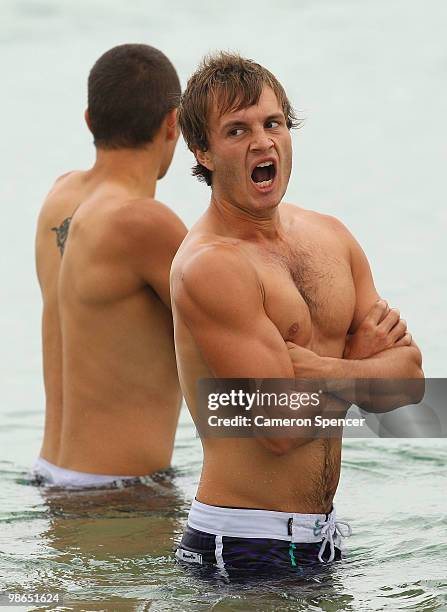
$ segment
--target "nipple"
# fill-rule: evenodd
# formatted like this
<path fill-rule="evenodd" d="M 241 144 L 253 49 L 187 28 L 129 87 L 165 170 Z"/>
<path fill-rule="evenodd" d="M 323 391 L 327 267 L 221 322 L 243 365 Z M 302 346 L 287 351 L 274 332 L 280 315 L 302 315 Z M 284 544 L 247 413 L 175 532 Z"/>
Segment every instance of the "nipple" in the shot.
<path fill-rule="evenodd" d="M 299 325 L 298 322 L 295 322 L 289 327 L 286 339 L 286 341 L 293 341 L 299 329 Z"/>

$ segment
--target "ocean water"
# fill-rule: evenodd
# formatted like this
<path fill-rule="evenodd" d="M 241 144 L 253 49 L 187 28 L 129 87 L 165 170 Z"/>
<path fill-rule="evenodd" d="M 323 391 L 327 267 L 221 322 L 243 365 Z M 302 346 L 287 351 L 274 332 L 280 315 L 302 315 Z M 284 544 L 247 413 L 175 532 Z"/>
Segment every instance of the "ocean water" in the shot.
<path fill-rule="evenodd" d="M 422 611 L 447 610 L 447 445 L 445 440 L 347 440 L 344 444 L 342 475 L 336 499 L 337 513 L 353 527 L 346 560 L 324 573 L 299 580 L 274 580 L 242 585 L 228 584 L 218 577 L 208 582 L 174 565 L 172 551 L 181 533 L 200 472 L 201 448 L 185 408 L 182 413 L 174 455 L 175 478 L 167 489 L 142 488 L 114 492 L 46 493 L 25 483 L 24 476 L 39 450 L 43 424 L 43 393 L 40 345 L 40 299 L 33 262 L 35 224 L 40 205 L 55 178 L 66 170 L 89 167 L 94 157 L 90 137 L 82 118 L 86 100 L 86 77 L 93 62 L 104 50 L 123 42 L 146 42 L 163 49 L 177 66 L 183 85 L 205 52 L 230 48 L 263 63 L 279 77 L 293 102 L 306 121 L 304 128 L 294 133 L 294 168 L 286 200 L 339 217 L 352 231 L 368 255 L 379 293 L 400 309 L 423 353 L 426 376 L 446 376 L 445 350 L 447 298 L 444 249 L 447 220 L 445 183 L 447 83 L 446 5 L 444 1 L 388 0 L 290 0 L 247 2 L 118 1 L 1 0 L 0 39 L 2 137 L 0 141 L 1 194 L 0 221 L 2 315 L 0 319 L 1 355 L 0 447 L 0 590 L 56 590 L 65 594 L 64 610 L 417 610 Z M 171 171 L 159 185 L 158 198 L 171 206 L 190 226 L 207 206 L 209 192 L 190 177 L 191 155 L 180 141 Z"/>

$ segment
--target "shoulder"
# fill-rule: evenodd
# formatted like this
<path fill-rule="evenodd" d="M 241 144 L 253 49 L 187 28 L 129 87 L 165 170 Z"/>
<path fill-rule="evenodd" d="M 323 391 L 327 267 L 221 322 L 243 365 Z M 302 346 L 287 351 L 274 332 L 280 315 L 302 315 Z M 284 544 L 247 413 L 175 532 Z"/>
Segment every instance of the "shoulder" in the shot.
<path fill-rule="evenodd" d="M 84 173 L 83 171 L 70 171 L 58 177 L 53 184 L 45 198 L 39 214 L 39 223 L 48 219 L 52 219 L 54 215 L 60 212 L 67 213 L 72 197 Z M 61 208 L 68 209 L 62 211 Z"/>
<path fill-rule="evenodd" d="M 281 205 L 285 214 L 290 218 L 296 221 L 299 221 L 318 226 L 323 229 L 329 229 L 341 234 L 349 233 L 349 231 L 342 221 L 334 216 L 304 208 L 303 207 L 288 203 L 284 203 Z"/>
<path fill-rule="evenodd" d="M 121 205 L 114 210 L 111 217 L 112 222 L 136 236 L 140 233 L 144 233 L 148 230 L 155 232 L 160 229 L 181 229 L 186 235 L 186 228 L 180 219 L 169 207 L 158 201 L 152 198 L 136 198 L 123 201 Z"/>
<path fill-rule="evenodd" d="M 145 251 L 164 246 L 169 247 L 175 246 L 176 251 L 186 235 L 187 229 L 178 216 L 167 206 L 152 198 L 137 198 L 124 201 L 110 212 L 108 222 L 109 230 L 134 249 L 141 249 Z"/>
<path fill-rule="evenodd" d="M 74 170 L 65 173 L 56 178 L 47 196 L 46 200 L 55 200 L 64 198 L 67 192 L 72 192 L 78 189 L 80 185 L 85 179 L 86 171 Z"/>
<path fill-rule="evenodd" d="M 56 179 L 46 197 L 38 214 L 36 240 L 38 246 L 48 236 L 50 231 L 61 226 L 68 226 L 71 217 L 78 203 L 76 199 L 77 187 L 82 179 L 84 172 L 80 171 L 72 171 L 62 175 Z"/>
<path fill-rule="evenodd" d="M 238 308 L 243 308 L 245 303 L 253 305 L 257 301 L 262 302 L 262 287 L 255 269 L 245 255 L 240 250 L 234 241 L 208 238 L 204 240 L 190 242 L 175 259 L 171 275 L 172 293 L 177 306 L 198 305 L 206 309 L 212 309 L 215 315 L 224 310 L 227 316 L 234 315 Z M 228 308 L 229 302 L 235 305 L 229 313 Z"/>
<path fill-rule="evenodd" d="M 290 204 L 283 203 L 283 207 L 284 212 L 288 219 L 294 223 L 298 223 L 312 231 L 316 231 L 321 240 L 324 236 L 331 240 L 336 240 L 350 258 L 359 246 L 353 235 L 344 223 L 335 216 L 314 211 Z"/>
<path fill-rule="evenodd" d="M 188 245 L 182 255 L 182 261 L 176 265 L 181 269 L 181 275 L 183 279 L 192 282 L 199 279 L 202 276 L 212 277 L 219 280 L 223 280 L 235 277 L 245 277 L 254 275 L 254 269 L 247 257 L 243 256 L 235 241 L 207 238 L 194 241 L 192 244 Z"/>

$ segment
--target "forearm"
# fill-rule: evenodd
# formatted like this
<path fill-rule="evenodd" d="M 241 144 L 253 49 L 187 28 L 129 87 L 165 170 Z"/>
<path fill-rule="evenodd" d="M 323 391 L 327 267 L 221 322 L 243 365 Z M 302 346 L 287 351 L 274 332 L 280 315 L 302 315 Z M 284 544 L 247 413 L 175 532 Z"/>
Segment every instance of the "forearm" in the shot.
<path fill-rule="evenodd" d="M 420 402 L 424 393 L 423 374 L 421 367 L 421 353 L 415 344 L 411 346 L 388 349 L 369 358 L 361 360 L 349 360 L 329 358 L 323 358 L 324 378 L 330 381 L 330 391 L 339 398 L 354 403 L 364 409 L 373 412 L 385 412 L 401 406 Z M 349 384 L 343 383 L 344 378 Z"/>
<path fill-rule="evenodd" d="M 320 437 L 327 437 L 329 430 L 322 427 L 321 422 L 316 421 L 316 416 L 326 420 L 344 418 L 351 404 L 329 393 L 318 393 L 318 402 L 306 403 L 299 406 L 299 410 L 293 410 L 287 405 L 266 406 L 257 404 L 252 411 L 253 435 L 261 444 L 276 454 L 281 455 L 300 447 Z M 272 419 L 276 420 L 276 423 L 290 423 L 285 425 L 277 425 L 266 426 L 266 423 L 273 423 Z M 301 380 L 298 389 L 294 386 L 293 393 L 300 389 L 306 393 Z M 336 433 L 331 429 L 331 436 L 341 435 L 342 431 L 339 427 Z M 303 384 L 313 390 L 314 384 L 308 381 Z M 284 396 L 283 388 L 280 392 Z M 258 426 L 259 422 L 262 426 Z"/>
<path fill-rule="evenodd" d="M 350 379 L 373 378 L 390 379 L 423 378 L 423 373 L 421 367 L 421 353 L 415 344 L 407 347 L 391 348 L 376 354 L 369 358 L 357 360 L 352 360 L 324 357 L 325 378 L 343 378 Z"/>

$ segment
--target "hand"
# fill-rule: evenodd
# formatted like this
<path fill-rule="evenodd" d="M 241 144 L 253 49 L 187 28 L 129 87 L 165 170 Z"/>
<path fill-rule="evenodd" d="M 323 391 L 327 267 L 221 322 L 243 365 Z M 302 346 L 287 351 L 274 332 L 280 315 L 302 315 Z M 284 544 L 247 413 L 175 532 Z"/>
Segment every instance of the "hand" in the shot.
<path fill-rule="evenodd" d="M 285 342 L 289 351 L 289 356 L 293 364 L 295 378 L 303 379 L 312 378 L 325 378 L 324 370 L 325 361 L 323 357 L 321 357 L 309 349 L 306 349 L 291 342 Z"/>
<path fill-rule="evenodd" d="M 354 334 L 347 336 L 343 358 L 348 359 L 365 359 L 385 350 L 393 347 L 404 346 L 410 346 L 412 339 L 411 335 L 407 330 L 406 321 L 400 319 L 400 314 L 398 309 L 390 309 L 384 300 L 378 300 L 373 306 L 364 319 Z"/>
<path fill-rule="evenodd" d="M 321 357 L 312 351 L 297 345 L 291 342 L 286 342 L 287 346 L 294 370 L 295 378 L 300 379 L 299 390 L 303 391 L 303 384 L 302 379 L 318 379 L 318 388 L 326 392 L 320 396 L 320 413 L 329 417 L 344 416 L 349 408 L 351 403 L 333 395 L 327 384 L 331 376 L 330 367 L 326 358 Z M 352 381 L 341 382 L 351 388 Z M 314 384 L 310 384 L 309 390 L 315 391 Z M 315 409 L 308 408 L 311 417 Z M 302 407 L 300 411 L 300 417 L 305 413 Z M 329 381 L 332 385 L 334 381 Z"/>

